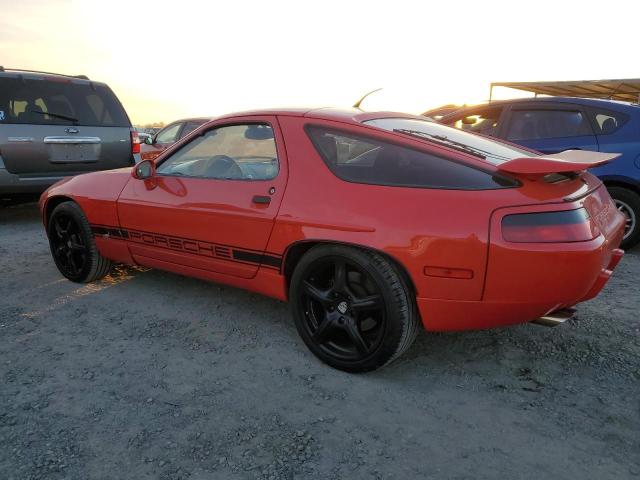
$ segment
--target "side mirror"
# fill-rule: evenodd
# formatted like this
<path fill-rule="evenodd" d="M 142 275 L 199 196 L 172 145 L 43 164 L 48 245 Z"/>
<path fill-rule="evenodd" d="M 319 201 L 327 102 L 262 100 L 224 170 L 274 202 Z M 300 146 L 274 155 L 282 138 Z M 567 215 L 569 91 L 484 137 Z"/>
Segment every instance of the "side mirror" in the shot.
<path fill-rule="evenodd" d="M 144 139 L 144 143 L 150 145 L 152 145 L 154 142 L 154 138 L 151 136 L 146 136 Z"/>
<path fill-rule="evenodd" d="M 145 180 L 150 178 L 154 176 L 156 171 L 154 162 L 150 160 L 145 160 L 135 165 L 132 171 L 132 176 L 137 179 L 141 180 Z"/>

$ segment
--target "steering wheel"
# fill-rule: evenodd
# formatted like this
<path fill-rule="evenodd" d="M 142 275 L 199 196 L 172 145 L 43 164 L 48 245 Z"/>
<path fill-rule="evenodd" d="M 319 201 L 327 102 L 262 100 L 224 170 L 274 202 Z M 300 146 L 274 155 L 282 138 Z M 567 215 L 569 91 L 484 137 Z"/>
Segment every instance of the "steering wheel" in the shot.
<path fill-rule="evenodd" d="M 234 159 L 226 155 L 215 155 L 209 160 L 209 165 L 204 173 L 205 176 L 210 178 L 239 179 L 243 178 L 243 172 Z"/>

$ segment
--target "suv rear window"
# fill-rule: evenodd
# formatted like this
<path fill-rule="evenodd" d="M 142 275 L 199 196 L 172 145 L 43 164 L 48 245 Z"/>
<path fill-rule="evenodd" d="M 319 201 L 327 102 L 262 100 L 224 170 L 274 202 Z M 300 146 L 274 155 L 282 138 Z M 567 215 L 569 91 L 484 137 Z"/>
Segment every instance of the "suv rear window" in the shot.
<path fill-rule="evenodd" d="M 67 80 L 26 79 L 22 78 L 0 77 L 0 123 L 23 124 L 103 126 L 130 127 L 130 122 L 125 111 L 111 90 L 105 85 Z"/>
<path fill-rule="evenodd" d="M 517 186 L 515 181 L 439 156 L 399 145 L 348 133 L 316 126 L 307 126 L 307 132 L 320 155 L 332 172 L 339 178 L 349 182 L 404 187 L 468 190 L 481 190 Z"/>

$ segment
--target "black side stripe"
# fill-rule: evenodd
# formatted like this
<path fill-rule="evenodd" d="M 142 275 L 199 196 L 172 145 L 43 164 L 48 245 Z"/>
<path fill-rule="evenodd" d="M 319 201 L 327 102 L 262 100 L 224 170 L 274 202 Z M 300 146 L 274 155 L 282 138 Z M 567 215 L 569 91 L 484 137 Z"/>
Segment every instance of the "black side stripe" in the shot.
<path fill-rule="evenodd" d="M 282 263 L 282 256 L 257 252 L 224 245 L 215 244 L 208 242 L 164 235 L 160 234 L 130 230 L 98 225 L 91 225 L 93 235 L 104 236 L 119 240 L 128 240 L 133 243 L 148 245 L 175 251 L 180 251 L 196 255 L 239 263 L 258 265 L 280 271 Z"/>
<path fill-rule="evenodd" d="M 126 230 L 122 230 L 117 228 L 113 228 L 100 226 L 91 226 L 92 233 L 95 235 L 107 235 L 112 237 L 121 238 L 128 238 L 128 233 Z"/>
<path fill-rule="evenodd" d="M 282 258 L 276 256 L 261 254 L 239 250 L 233 250 L 233 258 L 236 259 L 251 263 L 257 263 L 262 264 L 266 266 L 271 266 L 279 269 L 282 262 Z"/>

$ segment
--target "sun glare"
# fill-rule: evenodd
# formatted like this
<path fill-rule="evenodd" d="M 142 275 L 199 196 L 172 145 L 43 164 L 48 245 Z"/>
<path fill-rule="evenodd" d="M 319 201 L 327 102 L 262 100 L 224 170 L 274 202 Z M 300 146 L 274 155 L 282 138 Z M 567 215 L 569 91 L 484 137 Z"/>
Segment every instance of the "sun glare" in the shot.
<path fill-rule="evenodd" d="M 527 13 L 527 29 L 523 29 L 521 21 L 508 21 L 523 15 L 518 2 L 428 2 L 324 1 L 322 9 L 310 9 L 306 2 L 172 2 L 160 1 L 135 6 L 125 1 L 28 1 L 0 0 L 0 6 L 13 14 L 0 19 L 0 57 L 5 66 L 83 75 L 108 83 L 123 102 L 134 123 L 167 121 L 186 116 L 210 116 L 238 110 L 275 106 L 349 106 L 370 89 L 384 88 L 363 101 L 363 109 L 397 110 L 418 113 L 443 104 L 477 103 L 488 99 L 490 82 L 635 77 L 637 72 L 632 64 L 635 26 L 640 4 L 626 4 L 627 14 L 616 20 L 616 48 L 584 38 L 599 27 L 596 2 L 540 2 Z M 577 23 L 561 20 L 572 15 L 573 3 L 586 13 Z M 493 98 L 513 97 L 514 92 L 498 90 Z M 573 48 L 581 38 L 590 48 Z"/>

